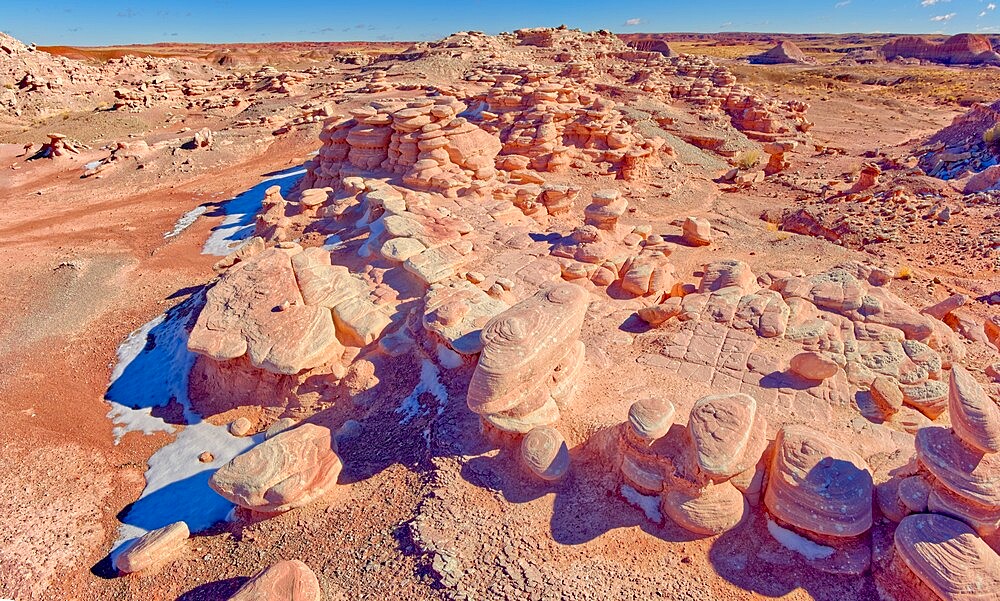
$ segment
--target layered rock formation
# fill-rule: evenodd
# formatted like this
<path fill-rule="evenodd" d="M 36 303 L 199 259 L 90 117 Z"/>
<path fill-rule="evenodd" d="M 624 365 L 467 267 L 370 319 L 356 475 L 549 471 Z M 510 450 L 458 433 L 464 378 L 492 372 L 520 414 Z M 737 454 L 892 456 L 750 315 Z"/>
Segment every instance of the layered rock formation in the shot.
<path fill-rule="evenodd" d="M 269 566 L 247 581 L 228 601 L 319 601 L 322 597 L 322 592 L 317 578 L 310 568 L 303 562 L 296 560 L 285 560 Z"/>
<path fill-rule="evenodd" d="M 987 36 L 972 34 L 959 34 L 950 37 L 942 43 L 931 42 L 916 36 L 905 36 L 884 45 L 881 50 L 882 56 L 888 60 L 899 58 L 912 58 L 951 65 L 978 65 L 983 64 L 1000 65 L 1000 55 L 994 51 Z"/>
<path fill-rule="evenodd" d="M 559 419 L 558 403 L 567 401 L 572 394 L 584 359 L 584 344 L 578 340 L 587 306 L 587 293 L 573 284 L 561 284 L 539 292 L 495 317 L 482 328 L 483 349 L 469 385 L 468 406 L 492 425 L 504 431 L 526 433 L 535 427 L 552 424 Z"/>

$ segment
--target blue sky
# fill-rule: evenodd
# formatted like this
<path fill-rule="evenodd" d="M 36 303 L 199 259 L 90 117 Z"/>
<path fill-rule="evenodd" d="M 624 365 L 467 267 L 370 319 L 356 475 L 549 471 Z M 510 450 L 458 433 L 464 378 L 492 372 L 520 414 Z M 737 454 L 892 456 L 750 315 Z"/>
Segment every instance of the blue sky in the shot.
<path fill-rule="evenodd" d="M 565 25 L 589 30 L 602 28 L 620 32 L 716 31 L 957 33 L 964 32 L 1000 32 L 1000 0 L 536 0 L 429 0 L 370 0 L 366 2 L 335 0 L 177 0 L 170 2 L 127 0 L 0 0 L 0 29 L 24 41 L 45 45 L 99 45 L 164 41 L 221 42 L 383 40 L 434 40 L 455 31 L 473 29 L 494 33 L 524 27 Z"/>

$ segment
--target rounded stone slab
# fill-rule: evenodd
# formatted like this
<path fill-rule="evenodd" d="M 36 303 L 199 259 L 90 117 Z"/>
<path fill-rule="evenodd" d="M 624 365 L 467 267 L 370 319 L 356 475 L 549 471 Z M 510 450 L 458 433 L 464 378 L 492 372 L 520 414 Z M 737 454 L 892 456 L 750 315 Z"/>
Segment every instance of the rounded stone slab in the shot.
<path fill-rule="evenodd" d="M 125 574 L 143 571 L 161 565 L 174 559 L 182 550 L 191 533 L 184 521 L 180 521 L 149 532 L 134 541 L 115 557 L 114 566 L 118 571 Z"/>
<path fill-rule="evenodd" d="M 985 453 L 1000 453 L 1000 409 L 983 388 L 967 370 L 958 364 L 954 364 L 951 371 L 949 386 L 949 410 L 953 429 L 962 440 L 971 446 Z"/>
<path fill-rule="evenodd" d="M 663 497 L 663 510 L 673 521 L 688 531 L 709 536 L 720 534 L 737 526 L 749 514 L 749 506 L 741 492 L 728 481 L 721 484 L 711 485 L 700 491 L 685 488 L 668 490 Z"/>
<path fill-rule="evenodd" d="M 1000 557 L 964 523 L 945 516 L 933 514 L 915 514 L 906 517 L 901 521 L 894 534 L 894 548 L 903 562 L 922 582 L 942 599 L 949 601 L 994 601 L 1000 588 Z"/>
<path fill-rule="evenodd" d="M 328 428 L 312 424 L 304 424 L 275 435 L 237 457 L 216 471 L 209 480 L 211 487 L 228 500 L 242 507 L 256 511 L 270 513 L 282 512 L 305 505 L 328 492 L 335 486 L 342 467 L 341 460 L 334 451 L 331 433 Z"/>
<path fill-rule="evenodd" d="M 821 381 L 836 375 L 839 368 L 838 364 L 828 357 L 816 352 L 808 351 L 795 355 L 790 362 L 790 370 L 794 373 L 808 380 L 817 381 Z"/>
<path fill-rule="evenodd" d="M 665 435 L 673 425 L 673 421 L 676 411 L 674 406 L 669 400 L 657 398 L 651 398 L 638 400 L 630 406 L 628 420 L 633 432 L 649 444 Z"/>
<path fill-rule="evenodd" d="M 254 366 L 279 374 L 292 374 L 321 365 L 344 350 L 337 338 L 332 313 L 324 307 L 305 304 L 288 253 L 278 249 L 269 249 L 229 269 L 206 294 L 206 302 L 188 340 L 188 349 L 220 361 L 235 359 L 246 354 Z"/>
<path fill-rule="evenodd" d="M 552 372 L 574 348 L 573 342 L 577 340 L 588 305 L 588 293 L 581 287 L 569 283 L 555 285 L 524 300 L 490 320 L 483 328 L 481 335 L 483 349 L 469 385 L 467 400 L 470 409 L 481 415 L 509 411 L 525 400 L 538 395 L 538 388 L 545 386 Z"/>
<path fill-rule="evenodd" d="M 321 597 L 321 589 L 317 578 L 310 568 L 303 562 L 296 560 L 284 560 L 264 569 L 247 582 L 231 597 L 228 601 L 319 601 Z"/>
<path fill-rule="evenodd" d="M 775 448 L 769 471 L 769 480 L 764 499 L 768 511 L 778 519 L 802 530 L 835 537 L 852 537 L 865 533 L 872 525 L 873 481 L 867 465 L 861 456 L 812 428 L 794 425 L 783 428 L 775 439 Z"/>
<path fill-rule="evenodd" d="M 522 461 L 530 471 L 540 478 L 547 481 L 554 481 L 562 478 L 568 470 L 570 465 L 570 455 L 565 439 L 559 431 L 551 427 L 544 426 L 532 429 L 523 439 L 520 448 Z"/>
<path fill-rule="evenodd" d="M 927 427 L 918 431 L 915 438 L 915 444 L 918 461 L 946 488 L 957 495 L 972 502 L 988 507 L 1000 506 L 1000 454 L 985 454 L 963 443 L 952 430 L 941 427 Z"/>
<path fill-rule="evenodd" d="M 757 413 L 757 403 L 753 397 L 744 393 L 705 396 L 696 402 L 689 415 L 688 430 L 693 443 L 695 460 L 700 471 L 717 480 L 729 478 L 747 470 L 755 465 L 767 446 L 766 431 L 766 420 Z"/>

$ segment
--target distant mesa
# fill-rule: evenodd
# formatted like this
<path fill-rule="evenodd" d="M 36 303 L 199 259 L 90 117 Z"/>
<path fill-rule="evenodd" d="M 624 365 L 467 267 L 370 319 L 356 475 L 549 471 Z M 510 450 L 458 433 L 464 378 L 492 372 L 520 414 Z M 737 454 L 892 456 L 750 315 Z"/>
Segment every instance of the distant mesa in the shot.
<path fill-rule="evenodd" d="M 896 39 L 882 47 L 881 54 L 886 60 L 905 59 L 914 59 L 950 65 L 1000 65 L 1000 54 L 994 51 L 989 39 L 985 36 L 973 34 L 958 34 L 949 38 L 942 43 L 933 42 L 917 36 L 908 36 Z"/>
<path fill-rule="evenodd" d="M 807 56 L 797 45 L 790 41 L 781 41 L 771 49 L 761 54 L 756 55 L 749 57 L 752 64 L 770 65 L 775 64 L 810 64 L 815 63 L 815 60 Z"/>
<path fill-rule="evenodd" d="M 639 39 L 631 39 L 627 41 L 628 46 L 637 50 L 644 52 L 655 52 L 667 56 L 674 56 L 675 54 L 665 40 L 653 38 L 641 38 Z"/>

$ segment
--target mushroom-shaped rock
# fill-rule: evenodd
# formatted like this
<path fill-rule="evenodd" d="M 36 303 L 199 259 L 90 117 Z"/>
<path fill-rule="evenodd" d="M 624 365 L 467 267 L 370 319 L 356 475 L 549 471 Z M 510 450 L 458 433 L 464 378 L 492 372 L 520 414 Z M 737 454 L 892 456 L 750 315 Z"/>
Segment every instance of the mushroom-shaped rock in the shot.
<path fill-rule="evenodd" d="M 940 427 L 926 427 L 918 431 L 915 438 L 917 460 L 948 490 L 971 503 L 986 507 L 1000 507 L 1000 454 L 984 453 L 965 444 L 953 430 Z"/>
<path fill-rule="evenodd" d="M 222 496 L 242 507 L 260 512 L 271 513 L 282 512 L 305 505 L 330 491 L 336 483 L 343 464 L 335 451 L 330 429 L 322 426 L 307 423 L 274 436 L 235 458 L 212 475 L 209 484 Z"/>
<path fill-rule="evenodd" d="M 767 445 L 765 418 L 758 414 L 756 400 L 749 395 L 741 393 L 708 396 L 698 400 L 690 412 L 688 429 L 693 445 L 693 455 L 699 471 L 716 482 L 724 481 L 753 467 L 759 460 Z"/>
<path fill-rule="evenodd" d="M 949 386 L 949 410 L 953 429 L 965 443 L 985 453 L 1000 453 L 1000 409 L 983 388 L 967 370 L 958 364 L 954 364 L 951 371 Z"/>
<path fill-rule="evenodd" d="M 554 481 L 562 478 L 569 469 L 570 461 L 569 451 L 565 440 L 561 433 L 554 428 L 546 426 L 533 428 L 523 439 L 520 446 L 522 460 L 531 472 L 543 480 Z"/>
<path fill-rule="evenodd" d="M 565 283 L 544 289 L 493 318 L 484 326 L 481 335 L 483 349 L 470 382 L 467 399 L 470 409 L 484 417 L 514 411 L 522 415 L 543 407 L 555 398 L 572 390 L 576 374 L 582 363 L 582 344 L 578 339 L 588 304 L 588 296 L 585 290 L 573 284 Z M 499 427 L 498 421 L 490 421 Z"/>
<path fill-rule="evenodd" d="M 279 248 L 267 250 L 231 267 L 207 293 L 207 299 L 188 340 L 189 349 L 219 361 L 234 359 L 246 355 L 254 366 L 279 374 L 294 374 L 305 369 L 316 367 L 344 351 L 337 338 L 332 313 L 325 307 L 306 305 L 299 290 L 288 254 Z"/>
<path fill-rule="evenodd" d="M 830 358 L 820 353 L 809 351 L 795 355 L 791 360 L 789 366 L 791 372 L 808 380 L 817 381 L 821 381 L 831 377 L 837 373 L 839 366 Z"/>
<path fill-rule="evenodd" d="M 650 444 L 665 435 L 672 426 L 675 413 L 675 407 L 669 400 L 658 398 L 650 398 L 637 401 L 630 406 L 628 420 L 633 432 L 643 440 Z"/>
<path fill-rule="evenodd" d="M 684 487 L 669 490 L 663 496 L 663 510 L 673 521 L 688 531 L 709 536 L 719 534 L 735 527 L 749 514 L 749 505 L 741 492 L 730 481 L 719 484 L 710 484 L 702 490 L 689 489 Z"/>
<path fill-rule="evenodd" d="M 706 246 L 711 244 L 712 238 L 711 224 L 707 219 L 695 217 L 687 217 L 682 224 L 682 238 L 685 243 L 694 246 Z"/>
<path fill-rule="evenodd" d="M 181 521 L 149 532 L 132 542 L 114 558 L 114 566 L 118 571 L 125 574 L 148 570 L 172 560 L 181 552 L 190 534 L 187 525 Z"/>
<path fill-rule="evenodd" d="M 941 599 L 948 601 L 994 601 L 1000 588 L 1000 557 L 964 523 L 945 516 L 933 514 L 915 514 L 906 517 L 901 521 L 894 534 L 894 549 L 905 566 L 929 589 Z"/>
<path fill-rule="evenodd" d="M 272 565 L 258 573 L 241 587 L 228 601 L 319 601 L 321 597 L 321 589 L 317 578 L 310 568 L 303 562 L 296 560 L 285 560 Z"/>
<path fill-rule="evenodd" d="M 774 442 L 775 448 L 769 471 L 769 480 L 764 499 L 765 505 L 770 513 L 780 520 L 802 530 L 832 537 L 852 537 L 865 533 L 872 525 L 873 481 L 867 465 L 861 456 L 813 429 L 793 424 L 780 430 Z"/>

